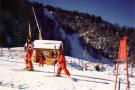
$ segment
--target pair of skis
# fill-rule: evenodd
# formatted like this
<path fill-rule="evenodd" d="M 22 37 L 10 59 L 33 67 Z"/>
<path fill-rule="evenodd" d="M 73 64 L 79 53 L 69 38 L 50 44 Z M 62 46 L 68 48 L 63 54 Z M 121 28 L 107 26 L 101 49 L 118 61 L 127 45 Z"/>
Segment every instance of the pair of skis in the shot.
<path fill-rule="evenodd" d="M 72 80 L 73 81 L 77 82 L 79 80 L 75 78 L 73 78 L 69 76 L 66 77 L 57 75 L 53 75 L 52 77 L 57 77 L 64 78 L 68 78 Z M 50 75 L 50 77 L 51 77 L 51 76 Z"/>

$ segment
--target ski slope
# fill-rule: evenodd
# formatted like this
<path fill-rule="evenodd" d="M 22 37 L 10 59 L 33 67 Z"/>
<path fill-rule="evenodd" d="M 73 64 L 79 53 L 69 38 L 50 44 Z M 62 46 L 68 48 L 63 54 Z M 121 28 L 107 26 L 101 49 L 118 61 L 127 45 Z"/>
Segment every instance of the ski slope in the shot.
<path fill-rule="evenodd" d="M 10 49 L 10 50 L 5 48 L 5 49 L 0 50 L 0 90 L 114 90 L 114 84 L 115 76 L 113 72 L 114 67 L 107 64 L 104 64 L 105 69 L 98 72 L 93 69 L 93 67 L 95 64 L 96 63 L 92 63 L 91 68 L 91 70 L 86 71 L 82 71 L 82 70 L 78 68 L 81 67 L 83 62 L 83 60 L 81 60 L 81 64 L 79 66 L 79 59 L 67 56 L 66 57 L 67 63 L 67 67 L 71 74 L 71 77 L 75 79 L 75 81 L 64 75 L 62 71 L 62 76 L 64 77 L 54 77 L 55 73 L 56 74 L 57 69 L 57 65 L 54 73 L 54 66 L 50 65 L 44 65 L 44 67 L 38 67 L 38 63 L 34 63 L 34 67 L 35 71 L 26 71 L 22 70 L 25 66 L 23 55 L 22 48 L 18 48 Z M 120 79 L 121 77 L 121 90 L 126 90 L 126 86 L 125 82 L 126 78 L 125 77 L 125 70 L 121 68 L 122 68 L 124 64 L 120 66 L 120 67 L 121 71 L 119 77 Z M 135 88 L 135 78 L 131 78 L 132 77 L 129 78 L 131 85 L 131 89 L 129 90 L 134 90 Z M 18 53 L 18 56 L 15 55 Z M 135 73 L 133 73 L 134 75 L 135 77 Z"/>
<path fill-rule="evenodd" d="M 79 33 L 78 33 L 71 35 L 66 34 L 65 30 L 61 27 L 59 27 L 57 27 L 62 25 L 59 25 L 59 24 L 55 18 L 54 16 L 55 16 L 52 11 L 47 10 L 49 9 L 44 8 L 44 14 L 51 19 L 54 20 L 55 24 L 56 24 L 55 27 L 55 31 L 59 28 L 59 30 L 61 33 L 62 38 L 65 40 L 67 38 L 70 42 L 72 50 L 71 52 L 72 56 L 79 58 L 82 58 L 80 59 L 84 58 L 83 52 L 84 54 L 84 49 L 82 47 L 79 42 Z"/>

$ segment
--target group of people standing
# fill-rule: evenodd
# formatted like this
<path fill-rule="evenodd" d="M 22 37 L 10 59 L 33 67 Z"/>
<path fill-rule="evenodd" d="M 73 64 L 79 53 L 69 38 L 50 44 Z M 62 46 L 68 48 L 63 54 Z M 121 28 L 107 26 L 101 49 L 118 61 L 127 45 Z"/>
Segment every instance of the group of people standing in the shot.
<path fill-rule="evenodd" d="M 25 52 L 25 61 L 26 65 L 25 70 L 31 71 L 35 70 L 34 69 L 31 58 L 32 57 L 33 49 L 33 45 L 30 38 L 28 38 L 27 41 L 24 46 Z M 58 67 L 57 74 L 56 76 L 60 76 L 62 70 L 64 70 L 64 73 L 68 76 L 70 76 L 70 74 L 66 67 L 66 60 L 64 55 L 62 49 L 58 49 L 56 58 L 53 62 L 53 64 L 54 64 L 58 63 Z M 45 58 L 43 54 L 42 54 L 39 59 L 39 66 L 42 65 L 43 67 L 45 60 Z"/>

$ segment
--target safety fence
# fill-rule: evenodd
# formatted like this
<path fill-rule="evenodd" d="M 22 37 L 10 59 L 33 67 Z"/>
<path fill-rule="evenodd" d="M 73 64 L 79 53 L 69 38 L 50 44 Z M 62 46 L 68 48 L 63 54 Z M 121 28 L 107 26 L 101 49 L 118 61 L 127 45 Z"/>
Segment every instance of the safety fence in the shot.
<path fill-rule="evenodd" d="M 10 58 L 15 59 L 19 58 L 23 58 L 25 54 L 24 49 L 23 47 L 18 47 L 14 48 L 0 48 L 0 57 Z"/>

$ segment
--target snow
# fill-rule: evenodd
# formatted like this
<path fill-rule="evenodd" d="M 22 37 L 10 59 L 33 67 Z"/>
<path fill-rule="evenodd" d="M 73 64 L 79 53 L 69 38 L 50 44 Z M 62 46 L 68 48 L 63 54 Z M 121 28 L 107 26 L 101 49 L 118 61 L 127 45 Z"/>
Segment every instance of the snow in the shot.
<path fill-rule="evenodd" d="M 65 29 L 64 31 L 61 27 L 60 30 L 60 31 L 63 39 L 67 38 L 70 42 L 71 50 L 71 55 L 74 57 L 81 59 L 87 59 L 89 61 L 95 61 L 95 60 L 92 56 L 87 53 L 87 51 L 85 51 L 83 47 L 80 45 L 80 42 L 79 37 L 80 39 L 80 34 L 78 33 L 73 34 L 69 35 L 71 34 L 66 34 Z M 85 53 L 85 54 L 84 55 L 84 53 Z"/>
<path fill-rule="evenodd" d="M 61 28 L 60 27 L 60 32 L 63 34 L 61 34 L 63 39 L 65 39 L 67 35 L 66 35 L 65 31 Z"/>
<path fill-rule="evenodd" d="M 6 48 L 0 48 L 0 51 L 2 51 L 3 54 L 0 53 L 0 90 L 114 90 L 114 84 L 115 76 L 113 70 L 114 68 L 115 67 L 108 64 L 103 64 L 103 67 L 107 68 L 103 71 L 98 72 L 92 69 L 93 70 L 83 71 L 82 70 L 77 68 L 77 66 L 79 66 L 81 67 L 83 63 L 83 60 L 81 60 L 80 65 L 79 64 L 79 59 L 67 56 L 66 55 L 67 64 L 67 68 L 70 72 L 71 73 L 71 77 L 76 79 L 78 81 L 74 81 L 69 78 L 62 73 L 62 76 L 64 77 L 56 77 L 52 76 L 55 75 L 58 66 L 56 64 L 55 74 L 54 71 L 54 66 L 50 65 L 44 65 L 44 67 L 38 67 L 38 63 L 34 63 L 34 67 L 35 71 L 24 71 L 21 69 L 25 67 L 24 59 L 18 52 L 22 51 L 20 52 L 24 55 L 23 48 L 16 48 L 12 49 L 12 47 L 10 50 Z M 120 65 L 120 73 L 119 78 L 121 78 L 121 90 L 126 90 L 126 85 L 125 70 L 122 68 L 126 65 L 123 63 L 121 64 Z M 129 90 L 135 90 L 135 70 L 133 74 L 134 76 L 134 77 L 129 77 L 129 78 L 131 85 L 131 89 Z M 14 56 L 17 54 L 15 53 L 18 53 L 18 57 Z M 92 63 L 90 64 L 94 65 L 97 63 Z M 14 50 L 14 52 L 10 52 L 13 50 Z M 11 55 L 10 53 L 12 53 L 12 57 Z M 7 53 L 6 55 L 4 54 Z M 8 59 L 7 57 L 8 55 Z"/>
<path fill-rule="evenodd" d="M 81 60 L 84 56 L 84 50 L 80 44 L 79 41 L 79 34 L 78 33 L 69 35 L 68 36 L 62 28 L 60 28 L 60 32 L 63 34 L 61 34 L 63 39 L 65 39 L 67 37 L 69 39 L 72 50 L 71 51 L 72 56 L 77 58 L 81 58 Z"/>
<path fill-rule="evenodd" d="M 53 15 L 53 12 L 51 12 L 47 9 L 45 7 L 44 12 L 44 14 L 48 16 L 50 18 L 54 20 L 55 19 Z"/>
<path fill-rule="evenodd" d="M 80 44 L 79 41 L 79 34 L 77 33 L 70 36 L 69 34 L 68 38 L 70 41 L 72 49 L 72 55 L 75 57 L 80 58 L 84 57 L 84 50 Z"/>
<path fill-rule="evenodd" d="M 61 45 L 62 47 L 62 44 L 63 46 L 62 41 L 48 40 L 36 40 L 32 43 L 34 43 L 34 48 L 41 48 L 54 49 L 56 46 L 56 49 L 59 49 Z"/>

